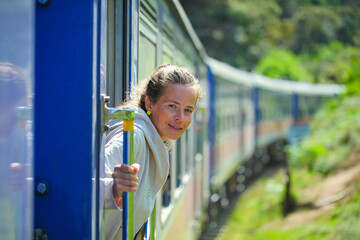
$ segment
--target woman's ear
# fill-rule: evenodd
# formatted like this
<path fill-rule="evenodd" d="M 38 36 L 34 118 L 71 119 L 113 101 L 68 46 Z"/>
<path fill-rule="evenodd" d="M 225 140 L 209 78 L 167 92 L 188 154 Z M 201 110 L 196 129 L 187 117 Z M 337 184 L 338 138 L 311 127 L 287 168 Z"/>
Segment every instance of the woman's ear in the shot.
<path fill-rule="evenodd" d="M 146 95 L 145 100 L 145 107 L 147 111 L 152 111 L 152 103 L 148 95 L 147 97 Z"/>

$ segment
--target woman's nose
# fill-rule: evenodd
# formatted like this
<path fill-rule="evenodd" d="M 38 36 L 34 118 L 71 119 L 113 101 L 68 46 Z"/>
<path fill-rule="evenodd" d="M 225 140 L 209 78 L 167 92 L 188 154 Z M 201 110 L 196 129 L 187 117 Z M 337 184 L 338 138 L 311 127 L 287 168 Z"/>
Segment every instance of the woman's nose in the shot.
<path fill-rule="evenodd" d="M 178 121 L 183 121 L 184 119 L 184 114 L 182 109 L 178 109 L 177 113 L 176 111 L 175 119 Z"/>

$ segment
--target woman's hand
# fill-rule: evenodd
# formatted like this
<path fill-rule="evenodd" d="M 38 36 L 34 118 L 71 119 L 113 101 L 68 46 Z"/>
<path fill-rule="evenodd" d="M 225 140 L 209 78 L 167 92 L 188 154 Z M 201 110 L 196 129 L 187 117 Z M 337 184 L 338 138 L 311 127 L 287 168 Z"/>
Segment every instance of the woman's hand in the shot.
<path fill-rule="evenodd" d="M 112 176 L 114 180 L 113 189 L 113 195 L 116 202 L 119 207 L 122 207 L 122 196 L 123 192 L 137 192 L 138 180 L 137 174 L 140 168 L 139 164 L 136 163 L 130 166 L 126 164 L 120 164 L 115 166 L 113 171 Z"/>

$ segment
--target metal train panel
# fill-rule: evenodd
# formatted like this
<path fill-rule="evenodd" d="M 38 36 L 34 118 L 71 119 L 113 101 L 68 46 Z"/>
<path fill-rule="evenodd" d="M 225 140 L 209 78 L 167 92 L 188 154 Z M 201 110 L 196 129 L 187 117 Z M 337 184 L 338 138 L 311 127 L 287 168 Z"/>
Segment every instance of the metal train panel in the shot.
<path fill-rule="evenodd" d="M 70 237 L 77 239 L 91 239 L 97 234 L 97 218 L 98 208 L 96 204 L 98 196 L 95 181 L 97 177 L 98 151 L 98 141 L 100 132 L 99 109 L 100 96 L 99 92 L 100 82 L 99 34 L 97 30 L 100 23 L 100 2 L 69 1 L 53 2 L 45 6 L 40 5 L 36 6 L 35 84 L 35 141 L 34 156 L 35 160 L 34 175 L 35 186 L 45 182 L 45 190 L 35 195 L 34 227 L 40 238 L 45 236 L 52 239 L 66 239 Z"/>

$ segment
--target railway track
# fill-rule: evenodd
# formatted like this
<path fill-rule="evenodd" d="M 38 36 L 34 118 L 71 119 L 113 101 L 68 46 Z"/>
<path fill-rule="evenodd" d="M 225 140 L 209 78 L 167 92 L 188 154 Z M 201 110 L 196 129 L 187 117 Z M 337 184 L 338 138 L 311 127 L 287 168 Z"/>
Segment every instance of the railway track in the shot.
<path fill-rule="evenodd" d="M 274 175 L 279 169 L 283 167 L 283 165 L 279 163 L 279 164 L 272 165 L 265 169 L 260 173 L 255 176 L 247 182 L 245 190 L 241 192 L 236 192 L 230 195 L 228 199 L 228 204 L 224 207 L 218 206 L 218 214 L 207 222 L 203 229 L 202 233 L 199 240 L 210 240 L 223 239 L 226 229 L 227 223 L 238 201 L 242 194 L 246 192 L 246 190 L 252 186 L 257 180 L 263 176 L 268 175 Z M 220 205 L 222 204 L 217 204 Z"/>

